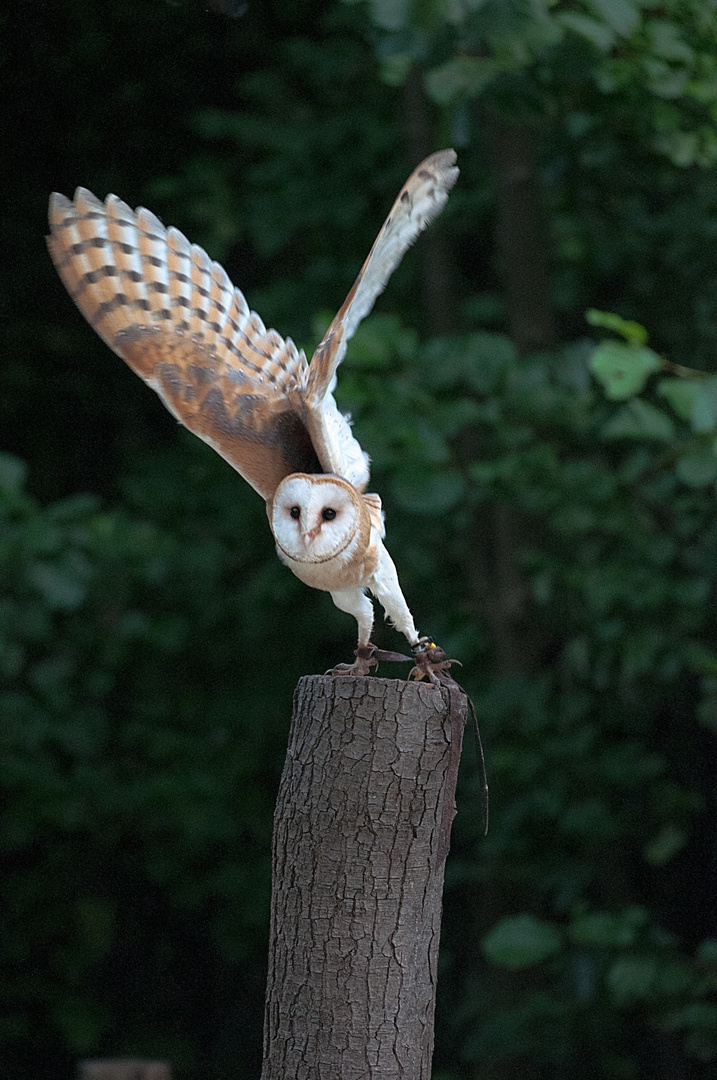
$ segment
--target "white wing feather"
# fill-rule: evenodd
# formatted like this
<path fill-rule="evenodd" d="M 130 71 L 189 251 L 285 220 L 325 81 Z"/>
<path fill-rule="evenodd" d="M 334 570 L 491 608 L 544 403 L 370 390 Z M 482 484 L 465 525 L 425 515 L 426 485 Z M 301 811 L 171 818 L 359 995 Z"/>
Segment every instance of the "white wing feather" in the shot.
<path fill-rule="evenodd" d="M 442 209 L 459 174 L 453 149 L 434 153 L 416 168 L 400 192 L 349 294 L 330 325 L 310 363 L 304 399 L 308 408 L 308 427 L 319 458 L 329 471 L 346 478 L 361 490 L 368 481 L 368 459 L 351 433 L 349 421 L 338 412 L 332 395 L 337 369 L 346 352 L 347 344 L 361 321 L 370 311 L 407 249 Z"/>
<path fill-rule="evenodd" d="M 345 353 L 347 344 L 360 322 L 369 312 L 408 248 L 442 209 L 459 174 L 454 150 L 445 150 L 433 154 L 416 168 L 400 192 L 373 245 L 346 299 L 334 318 L 310 362 L 307 386 L 307 401 L 318 403 L 331 388 L 331 382 Z"/>

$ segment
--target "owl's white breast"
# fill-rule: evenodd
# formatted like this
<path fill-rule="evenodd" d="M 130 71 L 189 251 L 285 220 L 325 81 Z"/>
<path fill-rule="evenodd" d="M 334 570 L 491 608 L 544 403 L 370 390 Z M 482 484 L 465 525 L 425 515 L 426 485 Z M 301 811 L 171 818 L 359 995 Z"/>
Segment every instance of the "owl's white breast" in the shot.
<path fill-rule="evenodd" d="M 361 551 L 358 544 L 355 540 L 346 551 L 323 562 L 313 563 L 299 561 L 284 551 L 277 540 L 277 552 L 280 558 L 292 571 L 297 577 L 310 587 L 326 591 L 335 591 L 363 586 L 370 576 L 377 562 L 376 555 L 367 548 Z"/>

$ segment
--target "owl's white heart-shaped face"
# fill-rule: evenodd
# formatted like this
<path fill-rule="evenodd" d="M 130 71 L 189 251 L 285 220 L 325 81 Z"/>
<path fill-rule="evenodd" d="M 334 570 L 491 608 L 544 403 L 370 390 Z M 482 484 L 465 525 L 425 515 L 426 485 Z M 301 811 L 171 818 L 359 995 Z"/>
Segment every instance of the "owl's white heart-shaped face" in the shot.
<path fill-rule="evenodd" d="M 361 535 L 365 530 L 358 494 L 352 486 L 337 477 L 303 474 L 293 474 L 283 480 L 277 489 L 272 508 L 271 522 L 274 535 L 281 552 L 293 562 L 316 565 L 329 562 L 342 556 L 348 559 L 354 554 L 357 542 L 368 540 Z"/>

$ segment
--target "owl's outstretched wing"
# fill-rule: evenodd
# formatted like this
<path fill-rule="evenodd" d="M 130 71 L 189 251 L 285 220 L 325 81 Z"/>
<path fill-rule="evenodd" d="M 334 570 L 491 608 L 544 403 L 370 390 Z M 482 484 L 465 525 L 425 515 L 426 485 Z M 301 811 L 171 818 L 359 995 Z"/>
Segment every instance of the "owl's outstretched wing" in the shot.
<path fill-rule="evenodd" d="M 455 151 L 449 149 L 435 153 L 423 161 L 410 176 L 395 201 L 346 299 L 334 318 L 310 362 L 306 390 L 304 396 L 309 409 L 309 427 L 314 444 L 321 459 L 341 458 L 343 451 L 334 429 L 332 385 L 338 366 L 345 355 L 347 344 L 361 321 L 369 312 L 408 248 L 442 209 L 459 174 Z M 338 471 L 330 466 L 328 471 Z"/>
<path fill-rule="evenodd" d="M 332 380 L 356 326 L 369 311 L 409 245 L 440 211 L 458 175 L 453 150 L 433 154 L 415 170 L 400 193 L 348 295 L 308 367 L 303 352 L 263 324 L 219 265 L 175 229 L 167 229 L 144 207 L 134 212 L 113 194 L 103 203 L 80 187 L 73 202 L 58 194 L 51 195 L 49 251 L 61 278 L 78 307 L 105 342 L 157 392 L 171 413 L 231 464 L 268 501 L 283 478 L 294 472 L 338 474 L 362 491 L 369 479 L 368 460 L 332 397 Z"/>
<path fill-rule="evenodd" d="M 174 228 L 165 229 L 155 216 L 141 207 L 135 212 L 112 194 L 104 204 L 80 187 L 73 202 L 58 194 L 51 196 L 49 249 L 56 267 L 72 298 L 98 334 L 156 391 L 172 414 L 229 462 L 265 499 L 270 499 L 281 480 L 292 472 L 325 472 L 306 426 L 303 396 L 307 375 L 306 357 L 291 342 L 265 327 L 221 267 Z"/>

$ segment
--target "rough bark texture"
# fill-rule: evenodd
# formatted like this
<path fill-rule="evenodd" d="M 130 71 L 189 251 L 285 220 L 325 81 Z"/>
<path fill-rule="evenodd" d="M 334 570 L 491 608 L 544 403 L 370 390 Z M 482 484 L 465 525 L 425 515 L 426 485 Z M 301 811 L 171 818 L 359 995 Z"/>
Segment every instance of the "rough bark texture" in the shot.
<path fill-rule="evenodd" d="M 79 1080 L 171 1080 L 171 1071 L 168 1063 L 160 1061 L 152 1061 L 140 1059 L 119 1058 L 115 1059 L 91 1060 L 80 1063 Z"/>
<path fill-rule="evenodd" d="M 447 691 L 400 679 L 304 677 L 297 688 L 287 756 L 275 813 L 271 927 L 262 1080 L 389 1080 L 426 1080 L 430 1077 L 443 873 L 437 852 L 451 737 Z"/>

